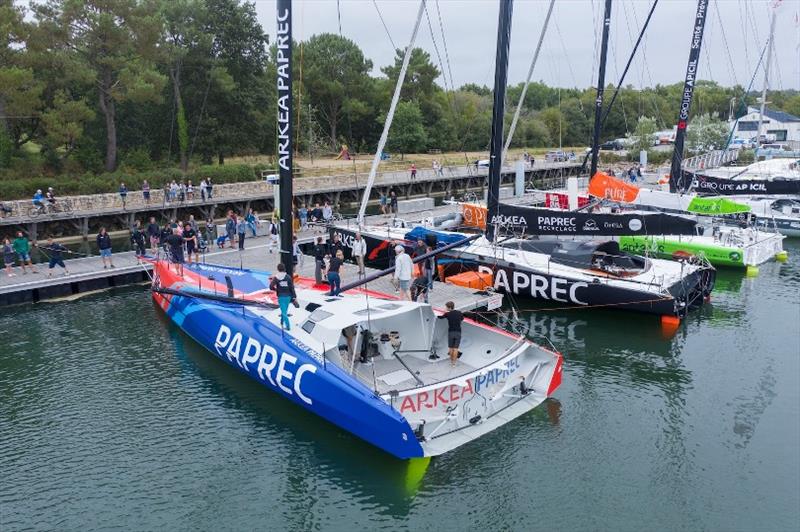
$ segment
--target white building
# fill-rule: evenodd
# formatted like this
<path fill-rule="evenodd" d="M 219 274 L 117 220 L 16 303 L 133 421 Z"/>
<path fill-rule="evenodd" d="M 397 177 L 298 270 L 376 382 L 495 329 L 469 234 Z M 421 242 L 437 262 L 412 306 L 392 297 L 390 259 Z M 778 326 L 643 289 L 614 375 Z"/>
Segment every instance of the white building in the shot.
<path fill-rule="evenodd" d="M 785 112 L 771 109 L 766 107 L 764 112 L 762 133 L 775 136 L 775 142 L 800 142 L 800 118 Z M 751 107 L 748 107 L 748 113 L 740 118 L 736 124 L 734 134 L 735 138 L 746 140 L 750 140 L 758 134 L 758 124 L 760 107 Z"/>

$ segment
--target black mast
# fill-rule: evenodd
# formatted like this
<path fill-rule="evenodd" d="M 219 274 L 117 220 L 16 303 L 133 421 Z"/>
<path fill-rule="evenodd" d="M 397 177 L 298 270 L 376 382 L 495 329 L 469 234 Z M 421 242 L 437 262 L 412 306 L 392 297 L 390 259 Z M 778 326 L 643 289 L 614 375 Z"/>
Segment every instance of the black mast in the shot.
<path fill-rule="evenodd" d="M 605 0 L 604 18 L 599 68 L 598 81 L 596 94 L 594 126 L 591 150 L 591 165 L 589 178 L 591 180 L 597 171 L 599 152 L 599 137 L 601 128 L 606 64 L 607 60 L 608 40 L 611 16 L 612 0 Z"/>
<path fill-rule="evenodd" d="M 277 113 L 278 129 L 278 142 L 279 181 L 280 247 L 280 257 L 288 275 L 292 275 L 293 268 L 292 257 L 292 217 L 293 196 L 292 179 L 293 155 L 292 140 L 293 131 L 292 122 L 293 111 L 292 90 L 292 33 L 291 0 L 277 0 L 276 56 L 278 109 Z"/>
<path fill-rule="evenodd" d="M 501 177 L 501 167 L 502 161 L 504 113 L 507 78 L 513 0 L 500 0 L 496 58 L 496 64 L 490 150 L 490 160 L 487 199 L 486 236 L 489 241 L 494 240 L 494 224 L 499 213 L 499 188 Z"/>
<path fill-rule="evenodd" d="M 685 191 L 682 167 L 683 154 L 685 135 L 691 104 L 693 99 L 694 87 L 697 77 L 697 70 L 703 37 L 705 24 L 708 0 L 698 0 L 694 28 L 692 34 L 689 57 L 678 120 L 669 180 L 670 192 Z"/>

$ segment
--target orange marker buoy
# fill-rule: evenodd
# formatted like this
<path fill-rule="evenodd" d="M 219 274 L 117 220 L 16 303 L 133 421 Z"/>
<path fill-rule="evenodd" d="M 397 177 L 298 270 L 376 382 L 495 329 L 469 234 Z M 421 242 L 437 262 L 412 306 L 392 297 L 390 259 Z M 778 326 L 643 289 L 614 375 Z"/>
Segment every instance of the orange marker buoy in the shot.
<path fill-rule="evenodd" d="M 662 337 L 666 339 L 671 339 L 675 334 L 680 325 L 681 321 L 678 317 L 670 315 L 661 315 L 661 325 Z"/>

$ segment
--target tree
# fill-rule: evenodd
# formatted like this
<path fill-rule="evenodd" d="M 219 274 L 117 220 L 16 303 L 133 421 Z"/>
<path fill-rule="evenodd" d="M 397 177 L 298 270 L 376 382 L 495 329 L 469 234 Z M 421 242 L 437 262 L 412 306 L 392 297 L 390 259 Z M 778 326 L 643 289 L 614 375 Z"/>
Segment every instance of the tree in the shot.
<path fill-rule="evenodd" d="M 422 151 L 426 148 L 427 138 L 426 132 L 422 122 L 422 113 L 416 103 L 412 102 L 399 102 L 396 109 L 389 135 L 387 143 L 388 150 L 399 152 L 402 154 Z"/>
<path fill-rule="evenodd" d="M 656 119 L 644 116 L 643 116 L 638 118 L 637 124 L 632 137 L 633 143 L 630 147 L 630 151 L 637 155 L 640 151 L 652 148 L 657 130 Z"/>
<path fill-rule="evenodd" d="M 97 93 L 98 106 L 105 120 L 106 144 L 105 167 L 107 171 L 115 170 L 117 163 L 117 103 L 128 100 L 138 103 L 158 102 L 165 79 L 154 67 L 161 31 L 161 21 L 154 0 L 78 0 L 67 2 L 60 0 L 49 0 L 44 4 L 35 4 L 33 8 L 43 35 L 49 35 L 52 53 L 68 54 L 77 67 L 92 70 L 94 87 Z"/>
<path fill-rule="evenodd" d="M 686 144 L 688 152 L 696 154 L 725 148 L 729 134 L 729 127 L 727 122 L 713 118 L 709 113 L 696 117 L 690 121 L 687 128 L 686 135 Z"/>
<path fill-rule="evenodd" d="M 320 122 L 327 126 L 332 150 L 337 148 L 339 129 L 343 119 L 349 111 L 355 110 L 363 101 L 365 89 L 369 87 L 369 73 L 372 68 L 372 62 L 365 58 L 359 47 L 351 40 L 334 34 L 324 33 L 312 37 L 305 43 L 303 56 L 304 74 L 303 82 L 311 100 L 319 115 Z"/>

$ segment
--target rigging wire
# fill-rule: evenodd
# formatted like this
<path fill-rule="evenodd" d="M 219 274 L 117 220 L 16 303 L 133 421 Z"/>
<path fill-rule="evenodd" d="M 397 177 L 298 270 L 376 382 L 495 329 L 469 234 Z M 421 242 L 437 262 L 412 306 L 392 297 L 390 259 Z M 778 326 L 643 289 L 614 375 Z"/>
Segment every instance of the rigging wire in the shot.
<path fill-rule="evenodd" d="M 388 28 L 385 22 L 376 0 L 371 0 L 376 10 L 380 20 L 392 46 L 393 51 L 397 51 L 398 49 L 393 40 L 390 33 Z"/>
<path fill-rule="evenodd" d="M 336 0 L 337 12 L 338 26 L 339 34 L 340 38 L 342 35 L 341 14 L 340 4 L 340 0 Z"/>
<path fill-rule="evenodd" d="M 445 32 L 443 26 L 443 22 L 440 9 L 438 0 L 435 0 L 435 2 L 442 40 L 445 54 L 445 58 L 447 66 L 450 79 L 450 85 L 452 90 L 454 90 L 455 86 L 452 74 L 451 64 L 450 62 L 448 49 L 446 41 Z"/>
<path fill-rule="evenodd" d="M 715 10 L 721 31 L 723 44 L 726 51 L 730 73 L 735 86 L 738 85 L 738 80 L 736 74 L 731 52 L 729 46 L 724 26 L 719 8 L 719 0 L 717 0 L 713 2 L 714 4 Z"/>
<path fill-rule="evenodd" d="M 655 119 L 658 127 L 663 129 L 667 123 L 664 119 L 657 101 L 654 91 L 649 92 L 651 101 L 655 112 Z M 653 82 L 653 78 L 648 61 L 646 60 L 647 54 L 646 48 L 648 40 L 646 36 L 643 40 L 642 49 L 644 69 L 646 73 L 648 81 L 648 86 L 655 88 L 656 84 Z M 634 22 L 638 27 L 638 17 L 635 5 L 633 7 Z"/>
<path fill-rule="evenodd" d="M 425 9 L 425 14 L 431 37 L 434 50 L 436 54 L 441 70 L 443 81 L 445 86 L 445 90 L 448 90 L 448 86 L 447 77 L 444 69 L 444 65 L 438 46 L 429 14 L 426 2 Z"/>

